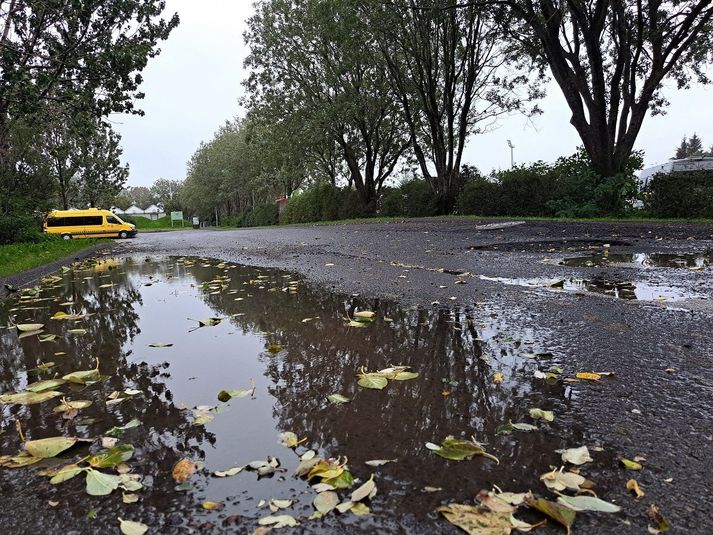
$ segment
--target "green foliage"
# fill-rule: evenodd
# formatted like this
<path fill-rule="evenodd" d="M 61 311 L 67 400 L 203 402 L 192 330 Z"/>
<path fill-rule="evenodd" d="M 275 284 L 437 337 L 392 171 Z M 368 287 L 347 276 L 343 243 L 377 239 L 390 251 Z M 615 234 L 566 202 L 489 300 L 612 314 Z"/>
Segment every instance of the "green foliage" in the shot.
<path fill-rule="evenodd" d="M 278 208 L 276 202 L 261 205 L 250 211 L 245 214 L 242 219 L 243 226 L 247 227 L 277 225 L 278 221 Z"/>
<path fill-rule="evenodd" d="M 677 218 L 681 217 L 694 218 L 713 218 L 713 171 L 705 171 L 662 173 L 654 175 L 645 189 L 643 194 L 645 208 L 655 217 Z"/>
<path fill-rule="evenodd" d="M 328 184 L 318 184 L 290 198 L 281 217 L 281 223 L 291 224 L 354 218 L 361 217 L 365 215 L 357 192 L 348 188 L 339 189 Z"/>
<path fill-rule="evenodd" d="M 133 223 L 138 230 L 166 229 L 175 228 L 181 228 L 181 222 L 177 221 L 173 222 L 173 226 L 172 228 L 170 216 L 165 216 L 156 220 L 152 220 L 145 217 L 120 214 L 121 219 L 129 223 Z M 191 222 L 186 220 L 183 224 L 185 228 L 191 228 Z"/>
<path fill-rule="evenodd" d="M 402 194 L 404 215 L 411 217 L 422 217 L 435 215 L 439 212 L 436 198 L 435 198 L 430 185 L 424 180 L 414 179 L 403 183 L 399 188 Z"/>
<path fill-rule="evenodd" d="M 44 238 L 41 229 L 41 220 L 38 218 L 29 214 L 17 213 L 12 213 L 8 214 L 0 214 L 0 244 L 8 244 L 16 242 L 22 242 L 35 243 L 40 241 Z"/>
<path fill-rule="evenodd" d="M 456 204 L 456 209 L 459 214 L 475 214 L 485 216 L 494 216 L 503 215 L 504 207 L 500 198 L 500 185 L 481 177 L 466 183 L 459 195 Z"/>
<path fill-rule="evenodd" d="M 58 236 L 41 234 L 32 236 L 33 242 L 21 242 L 4 245 L 0 245 L 0 278 L 25 271 L 59 259 L 63 258 L 102 241 L 102 240 L 81 239 L 65 240 Z"/>

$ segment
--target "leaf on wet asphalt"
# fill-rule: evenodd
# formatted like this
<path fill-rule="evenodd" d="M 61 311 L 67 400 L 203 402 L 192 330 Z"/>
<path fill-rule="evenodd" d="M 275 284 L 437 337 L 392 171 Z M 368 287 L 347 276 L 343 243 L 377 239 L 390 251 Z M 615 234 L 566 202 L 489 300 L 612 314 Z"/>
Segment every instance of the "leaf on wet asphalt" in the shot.
<path fill-rule="evenodd" d="M 4 394 L 0 395 L 0 405 L 5 404 L 11 404 L 30 405 L 40 403 L 61 395 L 63 394 L 58 391 L 51 391 L 36 392 L 26 391 L 16 393 Z"/>
<path fill-rule="evenodd" d="M 537 426 L 531 424 L 525 423 L 514 423 L 510 420 L 507 424 L 503 424 L 496 429 L 496 434 L 509 434 L 516 430 L 525 432 L 536 431 L 539 429 Z"/>
<path fill-rule="evenodd" d="M 348 511 L 355 505 L 354 502 L 348 501 L 346 501 L 341 503 L 336 506 L 336 510 L 340 513 L 344 513 Z"/>
<path fill-rule="evenodd" d="M 660 512 L 655 504 L 651 504 L 646 512 L 649 517 L 653 520 L 656 525 L 655 527 L 649 526 L 648 531 L 655 534 L 658 533 L 664 533 L 670 531 L 670 525 Z"/>
<path fill-rule="evenodd" d="M 415 372 L 407 371 L 401 371 L 396 373 L 389 377 L 389 379 L 401 381 L 415 379 L 419 377 L 419 373 Z"/>
<path fill-rule="evenodd" d="M 638 471 L 642 469 L 642 465 L 639 463 L 625 458 L 621 458 L 620 461 L 621 463 L 626 469 Z"/>
<path fill-rule="evenodd" d="M 439 507 L 437 510 L 445 517 L 447 521 L 471 535 L 507 535 L 511 532 L 510 514 L 506 513 L 489 511 L 477 506 L 456 503 Z"/>
<path fill-rule="evenodd" d="M 354 480 L 352 475 L 349 471 L 345 469 L 341 474 L 335 477 L 322 479 L 322 483 L 326 484 L 338 489 L 343 489 L 352 488 Z"/>
<path fill-rule="evenodd" d="M 621 510 L 619 506 L 592 496 L 559 496 L 557 502 L 577 512 L 584 511 L 589 511 L 609 513 L 615 513 Z"/>
<path fill-rule="evenodd" d="M 370 509 L 367 505 L 362 502 L 354 503 L 352 507 L 348 510 L 353 514 L 357 516 L 362 516 L 370 514 Z"/>
<path fill-rule="evenodd" d="M 60 413 L 75 410 L 79 410 L 91 406 L 93 402 L 90 400 L 73 400 L 71 401 L 63 399 L 60 405 L 59 405 L 53 409 L 53 412 Z"/>
<path fill-rule="evenodd" d="M 462 461 L 467 459 L 471 459 L 475 456 L 484 456 L 493 460 L 499 465 L 499 460 L 494 455 L 487 453 L 481 445 L 473 440 L 456 439 L 452 436 L 448 436 L 440 446 L 427 442 L 426 447 L 438 455 L 449 460 Z"/>
<path fill-rule="evenodd" d="M 554 412 L 550 411 L 543 410 L 539 408 L 530 408 L 529 411 L 529 415 L 534 419 L 541 419 L 550 422 L 554 421 Z"/>
<path fill-rule="evenodd" d="M 126 504 L 130 504 L 139 502 L 139 497 L 137 494 L 124 492 L 123 494 L 122 492 L 122 502 Z"/>
<path fill-rule="evenodd" d="M 319 494 L 315 497 L 313 501 L 313 505 L 317 511 L 323 515 L 325 515 L 332 511 L 339 503 L 339 498 L 336 492 L 332 491 L 326 491 Z"/>
<path fill-rule="evenodd" d="M 287 509 L 293 504 L 293 500 L 287 499 L 271 499 L 268 505 L 272 513 L 276 512 L 281 509 Z"/>
<path fill-rule="evenodd" d="M 529 500 L 525 503 L 529 507 L 537 510 L 564 526 L 569 534 L 576 517 L 576 512 L 568 508 L 553 502 L 540 498 L 538 499 Z"/>
<path fill-rule="evenodd" d="M 644 497 L 645 493 L 641 489 L 638 484 L 638 482 L 634 479 L 629 479 L 626 484 L 626 489 L 633 492 L 636 496 L 638 498 Z"/>
<path fill-rule="evenodd" d="M 347 325 L 350 327 L 355 327 L 359 328 L 367 326 L 370 322 L 363 322 L 353 320 L 349 321 Z"/>
<path fill-rule="evenodd" d="M 45 334 L 39 335 L 39 341 L 44 343 L 48 342 L 52 342 L 56 341 L 59 337 L 58 335 L 49 333 Z"/>
<path fill-rule="evenodd" d="M 336 405 L 340 404 L 347 403 L 352 400 L 347 397 L 340 394 L 332 394 L 328 396 L 327 395 L 327 400 L 332 403 Z"/>
<path fill-rule="evenodd" d="M 183 458 L 177 462 L 174 466 L 172 470 L 172 476 L 174 480 L 178 483 L 182 483 L 188 480 L 196 473 L 197 469 L 197 465 L 188 458 Z"/>
<path fill-rule="evenodd" d="M 285 527 L 293 527 L 300 526 L 296 519 L 292 516 L 287 514 L 281 515 L 272 515 L 258 519 L 258 524 L 263 526 L 270 525 L 277 529 Z"/>
<path fill-rule="evenodd" d="M 392 462 L 397 462 L 397 459 L 382 459 L 380 460 L 373 460 L 365 461 L 365 464 L 375 467 L 379 467 Z"/>
<path fill-rule="evenodd" d="M 110 474 L 106 474 L 94 469 L 88 468 L 86 470 L 86 492 L 91 495 L 96 496 L 100 496 L 107 495 L 117 489 L 121 481 L 121 477 Z"/>
<path fill-rule="evenodd" d="M 512 515 L 510 515 L 510 522 L 512 527 L 518 531 L 523 532 L 528 532 L 542 525 L 546 524 L 546 520 L 542 520 L 542 521 L 536 524 L 530 524 L 516 518 Z"/>
<path fill-rule="evenodd" d="M 581 465 L 588 462 L 592 462 L 593 458 L 591 457 L 587 446 L 581 446 L 581 447 L 562 450 L 557 450 L 558 453 L 561 453 L 561 457 L 563 462 L 567 462 L 576 465 Z"/>
<path fill-rule="evenodd" d="M 511 513 L 513 512 L 518 508 L 499 497 L 495 494 L 486 490 L 481 490 L 476 497 L 482 506 L 491 511 L 502 513 Z"/>
<path fill-rule="evenodd" d="M 225 471 L 214 471 L 213 474 L 217 477 L 228 477 L 236 475 L 242 471 L 245 467 L 244 466 L 240 466 L 238 467 L 234 467 L 229 469 Z"/>
<path fill-rule="evenodd" d="M 125 535 L 144 535 L 148 531 L 149 527 L 145 524 L 138 522 L 125 520 L 118 518 L 120 524 L 120 528 L 121 532 Z"/>
<path fill-rule="evenodd" d="M 107 451 L 103 453 L 91 456 L 88 461 L 91 466 L 95 468 L 112 468 L 132 458 L 134 451 L 134 447 L 129 444 L 122 444 L 111 448 Z"/>
<path fill-rule="evenodd" d="M 581 490 L 580 486 L 586 482 L 585 478 L 578 474 L 561 470 L 553 470 L 542 475 L 540 478 L 548 488 L 548 489 L 556 491 L 562 491 L 567 489 L 577 491 Z"/>
<path fill-rule="evenodd" d="M 355 502 L 359 502 L 364 499 L 373 497 L 377 493 L 377 488 L 372 476 L 367 481 L 351 493 L 350 501 Z"/>
<path fill-rule="evenodd" d="M 43 328 L 45 324 L 37 323 L 30 323 L 26 324 L 17 324 L 16 326 L 18 331 L 23 332 L 32 332 L 37 331 Z"/>
<path fill-rule="evenodd" d="M 585 380 L 598 381 L 601 379 L 601 375 L 591 372 L 581 372 L 574 375 L 578 379 Z"/>
<path fill-rule="evenodd" d="M 50 480 L 50 484 L 58 484 L 71 479 L 81 473 L 86 469 L 80 467 L 76 464 L 71 464 L 63 467 L 58 470 L 53 476 Z"/>
<path fill-rule="evenodd" d="M 501 384 L 504 380 L 504 374 L 500 372 L 496 372 L 493 376 L 493 382 L 496 384 Z"/>
<path fill-rule="evenodd" d="M 112 437 L 119 438 L 122 436 L 124 431 L 133 428 L 140 426 L 140 421 L 137 419 L 133 419 L 123 426 L 116 426 L 111 428 L 104 433 L 104 435 Z"/>
<path fill-rule="evenodd" d="M 319 477 L 327 480 L 339 477 L 345 470 L 344 464 L 340 463 L 338 459 L 331 459 L 327 460 L 319 459 L 312 467 L 307 475 L 307 479 L 310 480 L 315 477 Z"/>
<path fill-rule="evenodd" d="M 358 311 L 353 314 L 354 318 L 358 318 L 358 320 L 372 320 L 376 315 L 376 313 L 372 311 Z"/>
<path fill-rule="evenodd" d="M 215 502 L 207 500 L 201 503 L 201 505 L 203 509 L 210 510 L 221 510 L 226 506 L 222 503 Z"/>
<path fill-rule="evenodd" d="M 384 377 L 379 375 L 369 374 L 364 374 L 359 376 L 358 385 L 365 388 L 381 390 L 387 386 L 388 380 Z"/>
<path fill-rule="evenodd" d="M 74 437 L 49 437 L 43 439 L 24 441 L 24 448 L 31 456 L 39 458 L 52 458 L 75 445 L 78 442 L 91 442 L 94 440 L 88 439 L 82 439 Z"/>
<path fill-rule="evenodd" d="M 156 348 L 161 348 L 172 347 L 173 345 L 173 343 L 153 343 L 149 344 L 149 347 Z"/>

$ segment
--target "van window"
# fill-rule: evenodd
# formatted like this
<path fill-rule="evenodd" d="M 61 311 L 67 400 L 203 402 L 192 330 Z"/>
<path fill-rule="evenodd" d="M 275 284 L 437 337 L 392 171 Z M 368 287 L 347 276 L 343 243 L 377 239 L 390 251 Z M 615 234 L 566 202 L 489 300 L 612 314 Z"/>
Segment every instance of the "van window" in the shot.
<path fill-rule="evenodd" d="M 108 224 L 121 224 L 115 217 L 111 216 L 106 216 L 106 220 Z"/>
<path fill-rule="evenodd" d="M 95 225 L 101 225 L 103 224 L 103 220 L 102 216 L 86 216 L 82 219 L 84 219 L 84 225 L 94 226 Z"/>

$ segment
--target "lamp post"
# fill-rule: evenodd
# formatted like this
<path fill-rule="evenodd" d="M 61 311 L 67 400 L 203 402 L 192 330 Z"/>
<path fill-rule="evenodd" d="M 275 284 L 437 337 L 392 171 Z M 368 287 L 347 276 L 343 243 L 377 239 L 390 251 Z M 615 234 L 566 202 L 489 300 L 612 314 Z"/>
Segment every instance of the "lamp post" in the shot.
<path fill-rule="evenodd" d="M 511 155 L 511 170 L 514 166 L 514 150 L 515 146 L 512 143 L 508 138 L 507 143 L 510 149 Z"/>

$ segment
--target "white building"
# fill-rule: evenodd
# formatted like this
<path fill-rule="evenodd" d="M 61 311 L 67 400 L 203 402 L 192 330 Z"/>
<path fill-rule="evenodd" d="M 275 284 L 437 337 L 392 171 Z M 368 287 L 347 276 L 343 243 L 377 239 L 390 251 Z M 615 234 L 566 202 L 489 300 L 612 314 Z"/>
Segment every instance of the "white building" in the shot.
<path fill-rule="evenodd" d="M 665 173 L 698 171 L 709 170 L 713 171 L 713 157 L 709 156 L 701 156 L 682 159 L 671 159 L 665 163 L 643 169 L 640 173 L 638 179 L 640 187 L 646 187 L 653 176 L 659 173 Z"/>
<path fill-rule="evenodd" d="M 138 217 L 142 217 L 153 220 L 160 219 L 166 215 L 162 207 L 158 205 L 153 204 L 144 209 L 140 208 L 136 205 L 132 205 L 124 211 L 115 207 L 110 210 L 117 215 L 128 215 Z"/>

